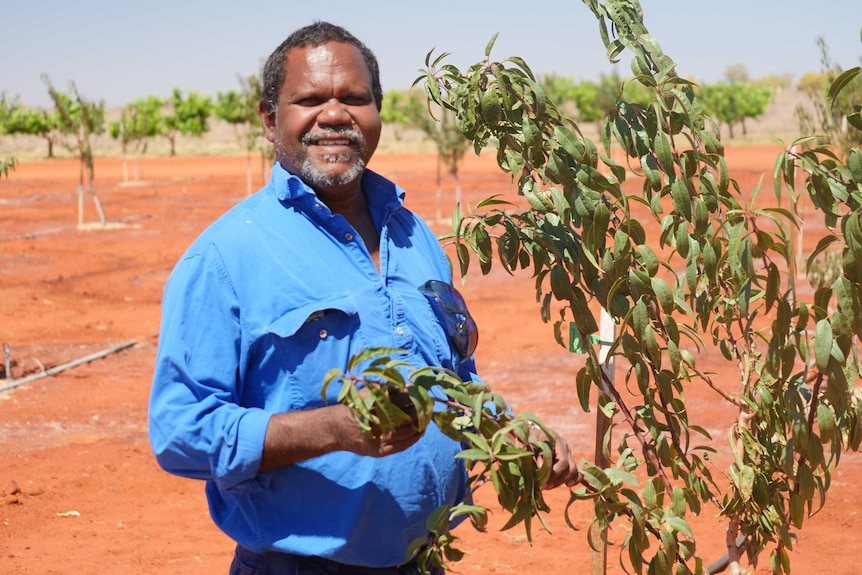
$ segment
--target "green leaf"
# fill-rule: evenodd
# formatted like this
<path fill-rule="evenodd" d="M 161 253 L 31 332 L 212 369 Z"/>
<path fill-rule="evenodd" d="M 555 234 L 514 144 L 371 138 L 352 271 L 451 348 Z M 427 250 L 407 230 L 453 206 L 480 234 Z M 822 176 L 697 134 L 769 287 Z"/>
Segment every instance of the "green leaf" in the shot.
<path fill-rule="evenodd" d="M 495 33 L 487 44 L 485 50 L 484 55 L 485 53 L 486 58 L 489 57 L 495 43 L 500 32 L 496 32 L 498 33 Z"/>
<path fill-rule="evenodd" d="M 862 72 L 862 67 L 858 67 L 851 68 L 839 75 L 833 82 L 829 89 L 828 96 L 829 100 L 834 100 L 842 89 L 848 85 L 858 75 Z"/>
<path fill-rule="evenodd" d="M 740 470 L 738 488 L 743 501 L 748 502 L 751 498 L 755 480 L 755 472 L 753 468 L 745 464 Z"/>
<path fill-rule="evenodd" d="M 685 493 L 683 489 L 679 487 L 674 487 L 672 492 L 671 505 L 671 510 L 674 515 L 680 517 L 684 517 L 686 509 Z"/>
<path fill-rule="evenodd" d="M 672 290 L 666 282 L 661 278 L 653 277 L 651 280 L 651 287 L 660 305 L 663 312 L 669 314 L 673 313 L 674 309 L 674 299 Z"/>
<path fill-rule="evenodd" d="M 815 338 L 814 342 L 815 348 L 815 361 L 818 369 L 822 372 L 827 372 L 833 344 L 832 326 L 829 320 L 825 319 L 821 319 L 816 323 Z"/>
<path fill-rule="evenodd" d="M 850 173 L 853 178 L 858 184 L 862 184 L 862 149 L 858 148 L 852 148 L 848 155 L 847 166 Z"/>
<path fill-rule="evenodd" d="M 693 533 L 690 526 L 686 520 L 681 517 L 670 516 L 665 519 L 665 523 L 676 531 L 677 531 L 683 534 L 687 537 L 691 538 L 693 537 Z"/>
<path fill-rule="evenodd" d="M 472 448 L 463 450 L 456 455 L 457 458 L 464 459 L 470 461 L 486 461 L 490 460 L 490 456 L 488 452 L 477 448 Z"/>
<path fill-rule="evenodd" d="M 692 221 L 692 214 L 691 197 L 683 179 L 675 179 L 671 185 L 671 192 L 675 211 L 684 217 L 686 221 Z"/>
<path fill-rule="evenodd" d="M 654 137 L 654 150 L 659 164 L 662 170 L 667 174 L 673 174 L 674 170 L 673 157 L 669 141 L 666 134 L 659 130 Z"/>

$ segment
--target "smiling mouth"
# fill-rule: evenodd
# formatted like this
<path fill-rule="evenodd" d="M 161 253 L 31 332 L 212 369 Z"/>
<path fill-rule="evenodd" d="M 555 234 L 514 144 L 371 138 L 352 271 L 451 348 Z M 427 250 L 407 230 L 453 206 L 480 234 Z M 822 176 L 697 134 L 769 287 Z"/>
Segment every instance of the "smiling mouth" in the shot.
<path fill-rule="evenodd" d="M 306 147 L 311 146 L 317 146 L 323 148 L 342 148 L 361 149 L 363 141 L 361 133 L 355 130 L 336 131 L 328 130 L 314 133 L 306 133 L 302 138 L 302 142 Z"/>
<path fill-rule="evenodd" d="M 313 140 L 309 143 L 312 145 L 327 147 L 350 147 L 354 145 L 353 141 L 349 139 L 320 139 L 318 140 Z"/>

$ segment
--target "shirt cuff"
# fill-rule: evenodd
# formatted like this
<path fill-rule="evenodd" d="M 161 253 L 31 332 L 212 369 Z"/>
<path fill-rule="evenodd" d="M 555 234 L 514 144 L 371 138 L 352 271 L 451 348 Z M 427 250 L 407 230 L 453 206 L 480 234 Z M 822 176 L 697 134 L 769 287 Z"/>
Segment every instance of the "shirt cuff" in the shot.
<path fill-rule="evenodd" d="M 258 408 L 248 408 L 247 412 L 240 419 L 237 430 L 237 442 L 234 456 L 236 463 L 222 474 L 218 474 L 221 479 L 218 482 L 220 487 L 228 491 L 238 493 L 246 493 L 256 491 L 265 487 L 258 480 L 258 472 L 263 454 L 264 441 L 269 421 L 274 414 Z"/>

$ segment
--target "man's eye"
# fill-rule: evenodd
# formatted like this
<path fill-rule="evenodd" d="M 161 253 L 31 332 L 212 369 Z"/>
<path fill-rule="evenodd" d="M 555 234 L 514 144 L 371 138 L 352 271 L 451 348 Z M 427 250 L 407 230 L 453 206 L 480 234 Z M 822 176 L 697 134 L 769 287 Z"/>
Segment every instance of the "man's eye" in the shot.
<path fill-rule="evenodd" d="M 321 105 L 325 100 L 318 98 L 302 98 L 294 102 L 295 105 L 307 107 L 312 107 Z"/>
<path fill-rule="evenodd" d="M 361 96 L 349 96 L 351 97 L 343 98 L 342 102 L 348 105 L 357 106 L 362 106 L 367 105 L 373 101 L 367 97 Z"/>

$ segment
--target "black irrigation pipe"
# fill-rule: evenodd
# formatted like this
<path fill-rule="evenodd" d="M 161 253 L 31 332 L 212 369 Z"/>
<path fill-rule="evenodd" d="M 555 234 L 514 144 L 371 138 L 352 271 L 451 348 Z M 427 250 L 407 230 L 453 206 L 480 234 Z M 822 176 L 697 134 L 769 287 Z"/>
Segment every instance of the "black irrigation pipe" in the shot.
<path fill-rule="evenodd" d="M 0 393 L 31 382 L 46 377 L 51 376 L 73 367 L 99 359 L 106 356 L 126 349 L 136 344 L 138 340 L 131 340 L 112 347 L 80 358 L 51 368 L 35 374 L 12 381 L 4 385 L 0 386 Z"/>

